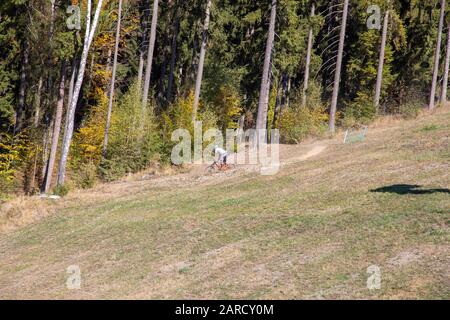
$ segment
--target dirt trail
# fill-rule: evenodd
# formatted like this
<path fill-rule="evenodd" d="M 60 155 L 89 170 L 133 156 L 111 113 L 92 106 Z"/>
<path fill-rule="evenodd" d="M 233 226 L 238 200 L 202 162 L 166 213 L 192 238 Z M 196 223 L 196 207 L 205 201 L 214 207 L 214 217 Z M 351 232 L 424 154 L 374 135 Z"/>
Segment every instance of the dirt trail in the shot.
<path fill-rule="evenodd" d="M 281 161 L 282 165 L 286 165 L 303 161 L 305 161 L 311 158 L 319 155 L 327 149 L 327 145 L 325 144 L 320 144 L 313 146 L 311 150 L 302 155 L 289 158 L 284 161 Z"/>

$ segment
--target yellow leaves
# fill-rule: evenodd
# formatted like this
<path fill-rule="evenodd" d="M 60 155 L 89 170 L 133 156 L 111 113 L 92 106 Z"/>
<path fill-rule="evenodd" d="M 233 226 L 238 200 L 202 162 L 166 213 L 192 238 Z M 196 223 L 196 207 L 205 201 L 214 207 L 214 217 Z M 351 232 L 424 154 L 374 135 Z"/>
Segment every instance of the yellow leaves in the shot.
<path fill-rule="evenodd" d="M 27 157 L 27 153 L 29 149 L 29 143 L 26 134 L 23 133 L 14 137 L 12 135 L 5 133 L 0 133 L 0 154 L 0 185 L 2 178 L 8 182 L 13 181 L 16 171 L 25 159 Z"/>
<path fill-rule="evenodd" d="M 181 98 L 177 101 L 177 105 L 180 111 L 184 113 L 187 113 L 192 114 L 193 107 L 194 101 L 194 92 L 192 91 L 190 91 L 188 95 L 186 97 L 182 98 Z"/>
<path fill-rule="evenodd" d="M 326 112 L 326 108 L 322 107 L 313 108 L 305 107 L 299 107 L 301 108 L 289 109 L 283 113 L 280 123 L 280 127 L 282 142 L 287 143 L 298 143 L 305 138 L 311 135 L 318 135 L 326 130 L 326 124 L 329 120 L 329 116 Z"/>
<path fill-rule="evenodd" d="M 96 106 L 91 107 L 89 116 L 85 121 L 82 126 L 74 136 L 73 151 L 73 163 L 83 162 L 83 163 L 92 161 L 96 162 L 100 161 L 104 136 L 106 113 L 108 102 L 107 96 L 101 88 L 95 88 L 95 98 L 97 102 Z"/>
<path fill-rule="evenodd" d="M 115 40 L 112 34 L 110 33 L 105 33 L 107 32 L 100 34 L 95 38 L 93 45 L 94 49 L 99 49 L 112 48 L 114 45 Z"/>
<path fill-rule="evenodd" d="M 110 69 L 106 69 L 103 65 L 99 64 L 95 64 L 93 68 L 92 77 L 93 82 L 94 82 L 96 87 L 95 90 L 99 89 L 103 91 L 103 89 L 100 89 L 106 87 L 109 83 L 111 81 L 112 73 Z"/>
<path fill-rule="evenodd" d="M 238 119 L 242 112 L 241 101 L 239 94 L 236 89 L 228 85 L 220 87 L 219 91 L 213 102 L 219 116 L 219 121 L 222 129 L 233 129 L 237 128 Z"/>

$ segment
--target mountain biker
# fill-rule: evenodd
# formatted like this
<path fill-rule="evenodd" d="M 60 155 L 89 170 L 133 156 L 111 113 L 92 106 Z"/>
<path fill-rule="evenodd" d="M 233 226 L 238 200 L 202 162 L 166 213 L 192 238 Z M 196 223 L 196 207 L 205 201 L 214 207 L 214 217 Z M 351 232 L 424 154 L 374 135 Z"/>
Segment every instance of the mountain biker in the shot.
<path fill-rule="evenodd" d="M 213 151 L 215 154 L 215 156 L 219 156 L 218 160 L 218 164 L 221 165 L 227 165 L 227 157 L 229 154 L 227 151 L 217 146 L 215 146 L 213 150 Z"/>

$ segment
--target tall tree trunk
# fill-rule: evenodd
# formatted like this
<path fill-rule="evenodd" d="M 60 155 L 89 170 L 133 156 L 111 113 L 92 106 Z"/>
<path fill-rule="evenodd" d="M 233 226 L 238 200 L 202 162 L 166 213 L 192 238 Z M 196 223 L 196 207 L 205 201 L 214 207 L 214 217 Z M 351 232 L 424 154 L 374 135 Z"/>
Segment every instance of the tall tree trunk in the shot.
<path fill-rule="evenodd" d="M 161 101 L 165 98 L 165 77 L 167 70 L 167 66 L 169 62 L 169 56 L 166 52 L 166 48 L 167 48 L 169 43 L 169 39 L 168 32 L 166 32 L 163 39 L 162 43 L 161 52 L 164 57 L 162 63 L 160 71 L 159 82 L 159 88 L 158 97 Z"/>
<path fill-rule="evenodd" d="M 36 129 L 39 125 L 41 113 L 41 101 L 42 101 L 41 97 L 43 85 L 43 77 L 41 74 L 38 81 L 38 86 L 35 98 L 34 105 L 35 105 L 34 109 L 34 126 Z"/>
<path fill-rule="evenodd" d="M 91 0 L 88 0 L 86 26 L 86 32 L 83 50 L 81 58 L 76 82 L 74 88 L 73 95 L 68 109 L 67 129 L 64 134 L 61 156 L 59 164 L 58 178 L 57 185 L 64 185 L 65 182 L 66 168 L 70 146 L 72 141 L 75 118 L 75 113 L 84 77 L 84 74 L 89 51 L 94 37 L 98 22 L 100 13 L 102 8 L 103 0 L 99 0 L 97 6 L 93 22 L 91 27 Z"/>
<path fill-rule="evenodd" d="M 443 82 L 441 92 L 441 96 L 440 100 L 441 104 L 445 104 L 447 101 L 448 77 L 449 78 L 450 57 L 450 23 L 449 21 L 448 26 L 447 45 L 446 49 L 445 66 Z"/>
<path fill-rule="evenodd" d="M 45 177 L 44 187 L 43 189 L 44 193 L 48 193 L 50 189 L 52 180 L 57 151 L 60 134 L 61 128 L 63 110 L 65 94 L 66 70 L 66 60 L 62 64 L 61 73 L 61 77 L 59 89 L 59 94 L 56 109 L 54 124 L 50 154 Z"/>
<path fill-rule="evenodd" d="M 287 88 L 286 106 L 288 109 L 290 106 L 290 100 L 291 84 L 292 80 L 291 77 L 288 77 Z M 281 111 L 281 115 L 283 114 L 284 108 L 282 108 Z"/>
<path fill-rule="evenodd" d="M 267 130 L 267 117 L 268 105 L 270 90 L 270 75 L 272 55 L 272 51 L 274 43 L 275 30 L 276 18 L 277 0 L 272 0 L 271 9 L 271 15 L 269 29 L 266 46 L 265 55 L 262 78 L 260 90 L 256 128 L 258 130 Z M 267 141 L 267 135 L 265 135 L 264 141 L 257 141 L 262 143 Z"/>
<path fill-rule="evenodd" d="M 193 115 L 192 113 L 193 122 L 196 120 L 198 107 L 200 98 L 201 86 L 203 75 L 204 63 L 205 59 L 207 42 L 209 25 L 210 21 L 210 13 L 212 2 L 212 0 L 208 0 L 206 8 L 204 25 L 203 27 L 202 42 L 200 52 L 199 62 L 197 72 L 197 76 L 196 80 L 195 89 L 193 109 Z"/>
<path fill-rule="evenodd" d="M 331 133 L 335 132 L 336 113 L 340 84 L 342 64 L 344 46 L 345 42 L 346 30 L 348 10 L 349 0 L 344 0 L 344 4 L 342 22 L 341 26 L 338 53 L 335 75 L 333 92 L 331 104 L 330 113 L 329 129 Z"/>
<path fill-rule="evenodd" d="M 282 111 L 283 111 L 287 102 L 288 96 L 289 95 L 288 88 L 288 80 L 289 76 L 285 73 L 283 73 L 281 79 L 281 96 L 278 103 L 277 104 L 276 109 L 275 107 L 274 118 L 272 128 L 275 129 L 279 127 L 279 123 L 281 118 Z"/>
<path fill-rule="evenodd" d="M 152 16 L 152 20 L 150 34 L 149 45 L 147 57 L 147 65 L 145 75 L 145 79 L 143 91 L 142 102 L 142 107 L 143 111 L 147 105 L 150 86 L 151 73 L 152 69 L 152 64 L 154 51 L 156 36 L 156 31 L 158 19 L 158 0 L 154 0 L 153 7 Z"/>
<path fill-rule="evenodd" d="M 69 90 L 67 102 L 67 106 L 70 107 L 73 96 L 75 84 L 75 81 L 77 77 L 77 69 L 78 71 L 77 65 L 77 61 L 75 58 L 73 62 L 72 69 L 71 78 L 69 84 Z M 68 131 L 69 121 L 69 114 L 68 110 L 66 111 L 64 132 Z"/>
<path fill-rule="evenodd" d="M 104 140 L 102 152 L 103 157 L 105 158 L 107 153 L 108 140 L 109 136 L 109 131 L 111 119 L 112 108 L 114 99 L 115 87 L 116 74 L 117 68 L 118 52 L 120 40 L 121 23 L 122 11 L 122 0 L 119 0 L 118 18 L 117 25 L 115 44 L 115 48 L 113 62 L 112 75 L 110 87 L 109 100 L 107 115 L 106 123 L 105 127 Z"/>
<path fill-rule="evenodd" d="M 54 50 L 53 42 L 55 31 L 56 9 L 56 0 L 50 0 L 50 24 L 49 28 L 48 37 L 49 50 L 48 50 L 45 64 L 46 74 L 46 82 L 45 80 L 46 88 L 46 92 L 48 92 L 46 99 L 46 105 L 49 105 L 53 103 L 53 99 L 55 91 L 54 89 L 54 85 L 53 72 L 54 66 L 52 62 L 53 56 L 53 48 Z"/>
<path fill-rule="evenodd" d="M 172 90 L 174 79 L 174 75 L 176 63 L 177 51 L 177 41 L 180 25 L 180 19 L 178 15 L 177 16 L 175 25 L 175 29 L 172 41 L 171 52 L 170 72 L 169 73 L 168 85 L 166 93 L 166 100 L 170 102 L 172 98 Z"/>
<path fill-rule="evenodd" d="M 435 105 L 435 100 L 437 81 L 439 69 L 440 60 L 440 56 L 442 37 L 442 33 L 444 21 L 445 11 L 445 6 L 446 0 L 441 0 L 440 17 L 438 29 L 437 40 L 434 61 L 434 65 L 432 83 L 430 97 L 429 108 L 430 110 L 434 109 Z"/>
<path fill-rule="evenodd" d="M 385 49 L 386 45 L 388 28 L 389 20 L 389 10 L 386 10 L 385 16 L 384 18 L 382 36 L 381 40 L 381 44 L 379 60 L 377 77 L 375 94 L 374 103 L 375 108 L 378 108 L 380 103 L 382 83 L 383 79 L 383 74 L 385 55 Z"/>
<path fill-rule="evenodd" d="M 45 131 L 43 139 L 42 164 L 43 163 L 41 174 L 42 179 L 45 179 L 47 172 L 48 162 L 51 144 L 49 143 L 52 141 L 53 137 L 54 122 L 55 118 L 50 118 L 52 119 L 47 119 L 48 125 Z"/>
<path fill-rule="evenodd" d="M 50 0 L 51 4 L 51 11 L 50 26 L 49 35 L 50 43 L 52 43 L 54 34 L 54 28 L 55 18 L 56 0 Z"/>
<path fill-rule="evenodd" d="M 303 93 L 302 102 L 302 106 L 305 107 L 307 102 L 307 93 L 309 86 L 310 67 L 312 51 L 313 41 L 313 31 L 312 26 L 309 31 L 308 40 L 307 54 L 306 61 L 305 69 L 304 82 Z M 314 17 L 315 13 L 315 6 L 316 5 L 312 4 L 311 11 L 311 17 Z"/>
<path fill-rule="evenodd" d="M 26 96 L 27 76 L 27 72 L 29 60 L 29 52 L 27 40 L 24 45 L 22 58 L 22 62 L 20 74 L 20 80 L 18 100 L 18 108 L 16 120 L 16 126 L 15 124 L 16 131 L 20 131 L 23 128 L 25 119 L 25 102 Z"/>

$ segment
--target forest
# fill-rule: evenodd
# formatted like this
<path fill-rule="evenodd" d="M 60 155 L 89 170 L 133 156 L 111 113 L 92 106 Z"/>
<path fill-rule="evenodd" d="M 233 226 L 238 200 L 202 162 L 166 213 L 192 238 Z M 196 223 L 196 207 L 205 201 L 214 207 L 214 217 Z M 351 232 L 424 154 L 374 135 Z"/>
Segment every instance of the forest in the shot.
<path fill-rule="evenodd" d="M 193 121 L 203 121 L 203 128 L 236 128 L 279 129 L 282 144 L 296 144 L 311 136 L 329 136 L 341 129 L 365 126 L 384 114 L 413 119 L 424 108 L 434 109 L 446 102 L 450 56 L 450 21 L 445 0 L 312 0 L 78 0 L 2 0 L 0 4 L 0 199 L 12 194 L 53 193 L 63 195 L 73 188 L 89 188 L 99 181 L 110 182 L 157 164 L 170 165 L 170 155 L 174 144 L 170 134 L 179 127 L 193 131 Z"/>

